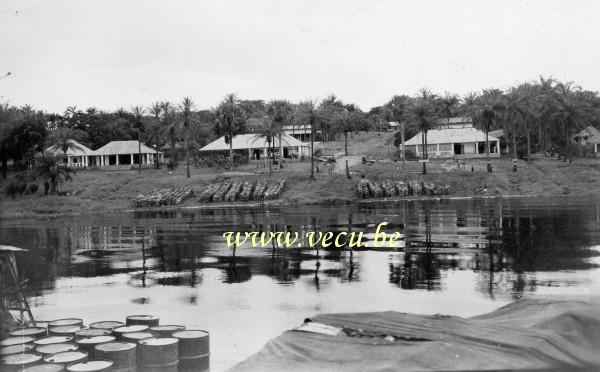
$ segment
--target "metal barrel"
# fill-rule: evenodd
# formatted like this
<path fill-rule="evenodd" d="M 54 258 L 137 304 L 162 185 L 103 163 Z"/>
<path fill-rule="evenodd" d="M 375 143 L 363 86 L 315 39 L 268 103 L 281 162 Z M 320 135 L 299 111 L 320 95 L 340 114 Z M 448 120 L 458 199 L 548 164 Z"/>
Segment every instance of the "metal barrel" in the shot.
<path fill-rule="evenodd" d="M 49 328 L 49 335 L 68 336 L 74 336 L 75 332 L 85 328 L 81 325 L 65 325 L 63 326 L 54 326 Z"/>
<path fill-rule="evenodd" d="M 159 325 L 161 326 L 156 326 L 150 327 L 150 332 L 156 336 L 154 337 L 172 337 L 172 333 L 185 330 L 185 326 L 177 325 Z"/>
<path fill-rule="evenodd" d="M 112 331 L 115 327 L 116 328 L 126 325 L 124 323 L 117 321 L 98 321 L 100 322 L 95 322 L 90 324 L 90 328 L 99 329 L 107 329 Z"/>
<path fill-rule="evenodd" d="M 128 333 L 125 333 L 122 335 L 123 341 L 132 342 L 137 344 L 140 340 L 155 337 L 152 333 L 148 332 L 132 332 Z"/>
<path fill-rule="evenodd" d="M 36 347 L 35 351 L 40 354 L 44 356 L 58 353 L 63 352 L 72 351 L 76 351 L 80 348 L 77 345 L 69 343 L 55 343 L 57 344 L 40 345 Z"/>
<path fill-rule="evenodd" d="M 135 343 L 129 342 L 111 342 L 98 345 L 95 348 L 95 354 L 97 358 L 112 360 L 114 363 L 112 368 L 116 372 L 126 372 L 135 371 L 137 367 L 137 360 L 136 356 L 137 347 Z"/>
<path fill-rule="evenodd" d="M 109 335 L 113 332 L 111 330 L 107 329 L 85 328 L 86 329 L 81 329 L 76 331 L 74 334 L 75 338 L 85 337 L 104 336 Z"/>
<path fill-rule="evenodd" d="M 0 347 L 11 346 L 21 344 L 25 344 L 33 342 L 35 338 L 31 336 L 12 336 L 14 337 L 9 337 L 1 341 L 0 342 Z"/>
<path fill-rule="evenodd" d="M 37 364 L 41 361 L 42 357 L 41 355 L 30 353 L 23 353 L 21 354 L 14 354 L 2 356 L 0 360 L 0 370 L 6 372 L 12 372 L 21 371 L 26 367 L 28 367 Z"/>
<path fill-rule="evenodd" d="M 73 343 L 74 341 L 74 337 L 69 335 L 65 335 L 67 336 L 49 336 L 37 339 L 32 342 L 36 345 L 44 345 L 62 343 Z"/>
<path fill-rule="evenodd" d="M 140 340 L 138 344 L 137 363 L 140 370 L 150 372 L 174 372 L 178 371 L 179 351 L 179 341 L 175 338 L 150 338 L 148 339 Z"/>
<path fill-rule="evenodd" d="M 34 349 L 36 345 L 30 344 L 19 344 L 15 345 L 7 346 L 1 348 L 0 351 L 0 356 L 22 353 L 26 353 Z"/>
<path fill-rule="evenodd" d="M 48 355 L 43 357 L 43 361 L 46 363 L 55 363 L 67 365 L 71 363 L 87 360 L 88 356 L 87 352 L 80 350 L 75 351 L 66 351 Z"/>
<path fill-rule="evenodd" d="M 23 372 L 62 372 L 66 370 L 62 364 L 40 364 L 34 366 L 28 367 L 24 369 L 23 368 Z"/>
<path fill-rule="evenodd" d="M 26 336 L 30 336 L 35 338 L 39 338 L 43 337 L 47 335 L 47 329 L 42 327 L 30 327 L 28 328 L 23 328 L 17 329 L 11 332 L 9 332 L 9 336 L 16 337 Z"/>
<path fill-rule="evenodd" d="M 187 372 L 190 371 L 205 371 L 209 370 L 210 364 L 210 346 L 209 333 L 202 330 L 184 330 L 186 331 L 174 332 L 173 337 L 179 339 L 179 370 Z"/>
<path fill-rule="evenodd" d="M 129 326 L 124 326 L 113 329 L 113 335 L 115 335 L 118 341 L 119 340 L 123 340 L 123 334 L 127 333 L 138 332 L 143 332 L 147 331 L 149 327 L 146 325 L 131 325 Z"/>
<path fill-rule="evenodd" d="M 112 342 L 116 340 L 115 336 L 109 335 L 98 336 L 86 337 L 78 339 L 77 343 L 80 349 L 88 352 L 88 356 L 93 358 L 96 357 L 95 352 L 95 346 L 105 343 Z"/>
<path fill-rule="evenodd" d="M 83 319 L 75 318 L 63 318 L 65 319 L 60 319 L 48 322 L 48 328 L 60 326 L 75 326 L 77 325 L 82 326 L 83 324 Z"/>
<path fill-rule="evenodd" d="M 67 366 L 66 370 L 70 372 L 103 372 L 114 371 L 113 367 L 114 363 L 110 360 L 102 360 L 98 359 L 96 360 L 92 360 L 72 363 Z"/>
<path fill-rule="evenodd" d="M 159 318 L 155 316 L 151 315 L 131 315 L 126 317 L 126 324 L 129 325 L 146 325 L 150 327 L 159 325 Z"/>

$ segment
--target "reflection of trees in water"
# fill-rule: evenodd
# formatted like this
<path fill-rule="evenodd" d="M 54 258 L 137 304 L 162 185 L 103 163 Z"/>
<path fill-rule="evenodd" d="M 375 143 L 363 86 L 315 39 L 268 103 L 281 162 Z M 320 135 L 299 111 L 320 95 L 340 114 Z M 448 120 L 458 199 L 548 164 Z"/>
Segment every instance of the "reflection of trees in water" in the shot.
<path fill-rule="evenodd" d="M 335 234 L 360 230 L 374 232 L 374 224 L 386 219 L 397 231 L 405 226 L 425 232 L 425 238 L 440 234 L 460 234 L 472 228 L 483 231 L 481 238 L 499 239 L 500 243 L 474 252 L 439 251 L 427 249 L 398 255 L 389 264 L 389 281 L 405 289 L 421 289 L 438 290 L 444 287 L 442 272 L 449 270 L 471 270 L 477 274 L 476 289 L 491 296 L 507 294 L 518 296 L 524 292 L 535 291 L 540 282 L 536 271 L 574 270 L 594 267 L 583 259 L 593 254 L 587 247 L 592 245 L 599 229 L 600 208 L 528 207 L 526 203 L 506 201 L 471 200 L 466 202 L 373 204 L 350 207 L 316 206 L 285 209 L 237 209 L 194 211 L 147 211 L 88 221 L 58 221 L 48 225 L 0 229 L 0 241 L 30 249 L 32 253 L 21 256 L 18 269 L 29 277 L 31 294 L 40 294 L 42 289 L 51 289 L 58 276 L 103 276 L 130 272 L 132 286 L 162 285 L 195 286 L 202 283 L 201 269 L 210 268 L 221 270 L 224 283 L 241 283 L 257 275 L 267 276 L 281 284 L 301 280 L 309 281 L 318 290 L 331 279 L 342 281 L 360 281 L 361 254 L 352 254 L 346 245 L 340 249 L 305 249 L 272 247 L 268 249 L 239 253 L 234 261 L 226 249 L 214 250 L 222 231 L 297 231 L 301 233 L 312 230 L 331 231 Z M 544 281 L 542 285 L 561 285 Z"/>

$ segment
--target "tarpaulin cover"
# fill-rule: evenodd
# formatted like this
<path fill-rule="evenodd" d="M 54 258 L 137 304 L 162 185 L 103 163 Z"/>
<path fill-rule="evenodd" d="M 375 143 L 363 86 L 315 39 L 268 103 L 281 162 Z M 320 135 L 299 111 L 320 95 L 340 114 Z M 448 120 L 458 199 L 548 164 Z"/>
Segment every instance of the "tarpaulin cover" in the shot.
<path fill-rule="evenodd" d="M 300 331 L 287 331 L 267 343 L 259 352 L 232 368 L 231 371 L 455 371 L 492 370 L 554 370 L 558 371 L 581 370 L 600 371 L 600 299 L 585 297 L 536 297 L 517 301 L 488 314 L 469 318 L 438 315 L 420 315 L 392 312 L 332 314 L 322 314 L 314 316 L 309 320 L 340 328 L 345 330 L 336 336 Z"/>

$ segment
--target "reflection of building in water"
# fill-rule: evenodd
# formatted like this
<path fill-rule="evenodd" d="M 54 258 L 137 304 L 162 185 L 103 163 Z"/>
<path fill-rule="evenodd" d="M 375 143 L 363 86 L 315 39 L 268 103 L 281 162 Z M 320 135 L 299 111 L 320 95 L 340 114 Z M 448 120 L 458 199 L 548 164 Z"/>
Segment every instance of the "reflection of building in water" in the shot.
<path fill-rule="evenodd" d="M 66 228 L 67 244 L 71 253 L 85 253 L 85 251 L 113 251 L 135 249 L 140 249 L 143 240 L 147 246 L 151 240 L 154 233 L 152 228 L 147 229 L 143 227 L 129 226 L 77 226 Z"/>

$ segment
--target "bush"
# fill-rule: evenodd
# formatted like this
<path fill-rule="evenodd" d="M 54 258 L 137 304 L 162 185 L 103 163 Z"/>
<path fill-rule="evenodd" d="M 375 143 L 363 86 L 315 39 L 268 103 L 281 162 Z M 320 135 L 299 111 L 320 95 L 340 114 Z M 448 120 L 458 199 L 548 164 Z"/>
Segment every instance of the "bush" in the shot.
<path fill-rule="evenodd" d="M 415 152 L 411 150 L 405 150 L 406 161 L 407 160 L 417 160 L 418 158 Z"/>
<path fill-rule="evenodd" d="M 22 194 L 26 190 L 27 186 L 23 181 L 16 180 L 12 180 L 7 183 L 4 190 L 5 194 L 5 195 L 9 196 L 14 199 L 16 195 Z"/>
<path fill-rule="evenodd" d="M 25 194 L 34 194 L 38 191 L 39 187 L 40 186 L 36 183 L 29 183 L 26 188 Z"/>

